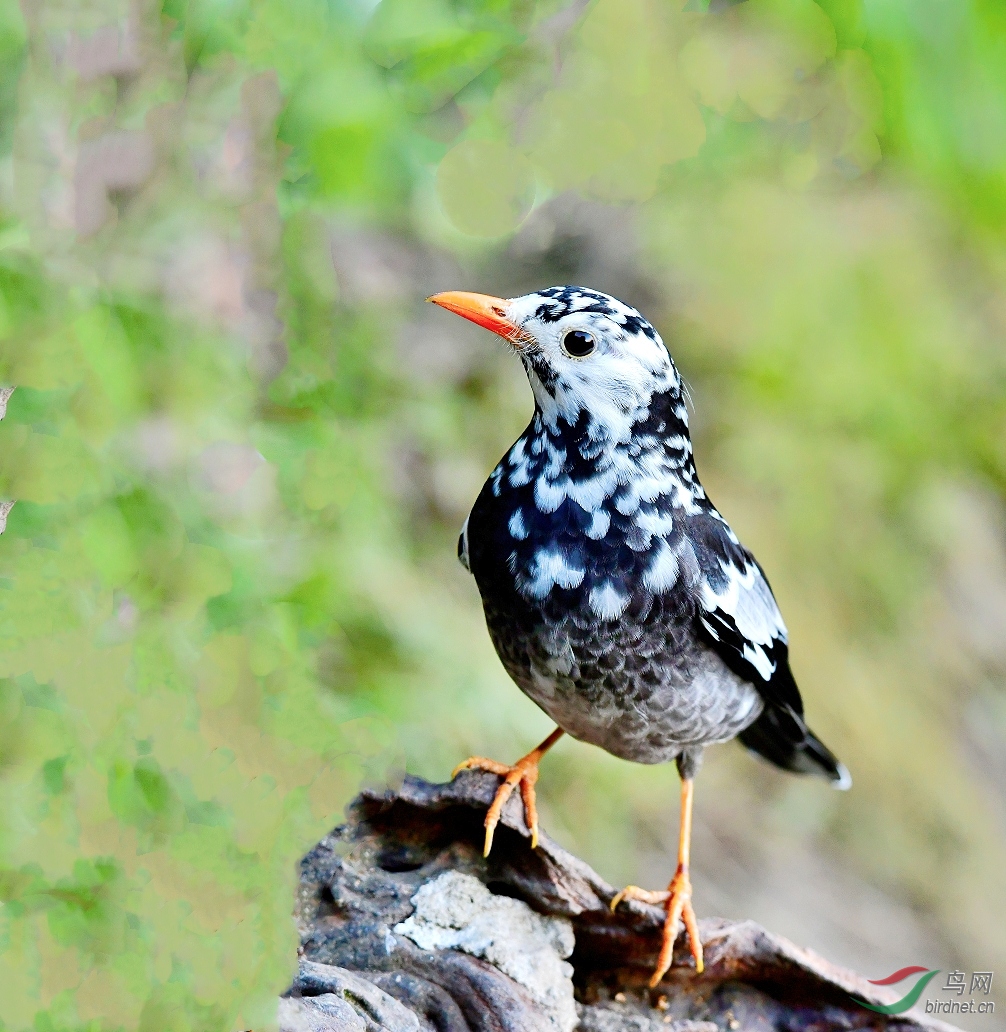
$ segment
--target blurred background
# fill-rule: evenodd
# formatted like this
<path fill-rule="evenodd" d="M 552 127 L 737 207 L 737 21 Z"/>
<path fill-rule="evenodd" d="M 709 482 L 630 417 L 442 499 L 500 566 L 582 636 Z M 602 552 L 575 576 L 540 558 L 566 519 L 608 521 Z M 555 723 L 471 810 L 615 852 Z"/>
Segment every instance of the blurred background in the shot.
<path fill-rule="evenodd" d="M 508 297 L 548 284 L 583 283 L 634 303 L 657 325 L 692 390 L 698 468 L 713 499 L 768 571 L 791 632 L 793 662 L 812 725 L 853 771 L 851 793 L 778 773 L 732 745 L 711 749 L 697 787 L 694 875 L 698 914 L 752 919 L 874 979 L 909 964 L 996 972 L 992 995 L 1006 1011 L 1006 58 L 1006 8 L 991 0 L 381 0 L 0 0 L 0 384 L 0 497 L 11 501 L 0 550 L 0 1029 L 264 1030 L 296 964 L 291 914 L 298 858 L 336 822 L 355 791 L 413 772 L 440 781 L 470 752 L 512 761 L 545 736 L 551 724 L 507 679 L 488 642 L 475 584 L 454 558 L 457 533 L 485 477 L 530 418 L 532 398 L 519 364 L 491 335 L 422 302 L 437 289 L 473 289 Z M 673 869 L 677 819 L 675 770 L 634 766 L 567 739 L 544 762 L 539 790 L 545 829 L 615 884 L 665 885 Z M 1003 1029 L 1003 1017 L 973 1017 L 968 1028 Z"/>

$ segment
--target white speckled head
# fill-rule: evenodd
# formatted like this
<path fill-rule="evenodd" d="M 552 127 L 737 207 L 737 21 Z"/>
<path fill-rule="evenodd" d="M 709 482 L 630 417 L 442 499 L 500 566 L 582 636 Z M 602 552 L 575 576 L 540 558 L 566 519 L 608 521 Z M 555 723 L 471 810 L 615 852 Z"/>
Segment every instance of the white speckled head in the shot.
<path fill-rule="evenodd" d="M 560 419 L 574 426 L 585 412 L 590 416 L 587 437 L 627 442 L 633 426 L 647 410 L 654 395 L 664 395 L 664 405 L 683 426 L 688 426 L 681 379 L 658 333 L 638 311 L 611 296 L 582 287 L 566 286 L 545 289 L 509 300 L 465 292 L 446 292 L 432 296 L 429 300 L 498 334 L 509 342 L 522 359 L 543 421 L 554 428 Z"/>
<path fill-rule="evenodd" d="M 580 411 L 590 413 L 595 425 L 603 426 L 612 438 L 626 441 L 631 426 L 656 393 L 681 393 L 681 380 L 659 335 L 638 311 L 608 295 L 580 287 L 567 286 L 548 289 L 509 300 L 505 316 L 519 328 L 525 341 L 518 348 L 543 418 L 551 424 L 560 417 L 574 424 Z M 685 408 L 682 403 L 680 418 L 685 419 Z"/>

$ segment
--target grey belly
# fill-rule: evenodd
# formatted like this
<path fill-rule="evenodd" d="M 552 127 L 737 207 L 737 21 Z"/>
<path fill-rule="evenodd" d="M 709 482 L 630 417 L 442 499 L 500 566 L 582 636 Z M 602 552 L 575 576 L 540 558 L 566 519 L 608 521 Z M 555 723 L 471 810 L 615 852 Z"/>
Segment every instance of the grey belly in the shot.
<path fill-rule="evenodd" d="M 660 763 L 676 758 L 683 750 L 730 740 L 760 716 L 763 702 L 755 687 L 733 673 L 712 649 L 694 638 L 691 628 L 671 620 L 640 623 L 627 620 L 582 626 L 571 616 L 554 623 L 516 621 L 486 605 L 486 614 L 490 635 L 503 664 L 517 685 L 563 729 L 574 738 L 600 747 L 621 758 L 643 763 Z"/>

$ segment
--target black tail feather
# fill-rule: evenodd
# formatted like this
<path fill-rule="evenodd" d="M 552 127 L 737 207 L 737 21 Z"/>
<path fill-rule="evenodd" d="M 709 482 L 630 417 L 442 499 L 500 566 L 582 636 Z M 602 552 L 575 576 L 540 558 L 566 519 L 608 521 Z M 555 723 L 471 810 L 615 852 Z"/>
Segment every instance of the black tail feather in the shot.
<path fill-rule="evenodd" d="M 779 707 L 768 704 L 758 719 L 737 737 L 749 749 L 785 770 L 825 777 L 834 783 L 835 788 L 844 789 L 851 787 L 851 777 L 847 769 L 809 729 L 800 717 L 788 707 Z"/>

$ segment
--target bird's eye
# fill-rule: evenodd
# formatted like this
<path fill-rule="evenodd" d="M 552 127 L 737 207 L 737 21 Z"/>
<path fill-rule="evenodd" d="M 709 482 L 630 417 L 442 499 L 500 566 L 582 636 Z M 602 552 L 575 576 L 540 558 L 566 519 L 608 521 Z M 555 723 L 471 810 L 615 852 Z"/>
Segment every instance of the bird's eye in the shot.
<path fill-rule="evenodd" d="M 579 330 L 572 330 L 565 335 L 562 342 L 563 350 L 572 358 L 584 358 L 594 351 L 596 346 L 593 336 L 585 331 Z"/>

